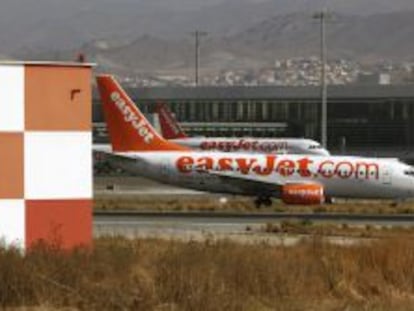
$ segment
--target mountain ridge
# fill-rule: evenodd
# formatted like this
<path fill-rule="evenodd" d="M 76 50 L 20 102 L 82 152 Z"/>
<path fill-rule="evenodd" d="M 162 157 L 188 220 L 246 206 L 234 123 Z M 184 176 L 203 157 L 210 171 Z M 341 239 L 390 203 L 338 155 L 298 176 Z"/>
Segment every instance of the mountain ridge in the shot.
<path fill-rule="evenodd" d="M 31 49 L 44 50 L 50 47 L 59 49 L 76 48 L 90 41 L 112 37 L 116 37 L 120 40 L 132 41 L 141 36 L 147 34 L 158 37 L 180 39 L 195 29 L 202 29 L 216 36 L 224 37 L 237 34 L 253 26 L 274 16 L 283 15 L 299 12 L 307 12 L 311 14 L 324 6 L 325 0 L 172 0 L 11 0 L 2 0 L 0 7 L 0 44 L 0 53 L 14 53 L 21 49 Z M 327 8 L 340 14 L 355 14 L 367 16 L 380 13 L 395 11 L 403 12 L 414 9 L 414 2 L 409 0 L 348 0 L 332 2 Z"/>
<path fill-rule="evenodd" d="M 181 13 L 174 15 L 176 8 L 169 7 L 160 0 L 154 2 L 148 1 L 141 5 L 142 11 L 135 11 L 136 5 L 132 0 L 123 0 L 122 5 L 109 0 L 102 0 L 106 5 L 97 7 L 94 0 L 77 1 L 80 10 L 73 10 L 75 3 L 66 4 L 67 12 L 60 12 L 57 6 L 53 6 L 52 11 L 57 13 L 53 16 L 45 19 L 32 17 L 22 23 L 32 29 L 26 33 L 12 27 L 0 34 L 0 54 L 20 59 L 54 59 L 58 60 L 71 59 L 80 51 L 84 52 L 90 60 L 100 62 L 105 69 L 126 72 L 152 72 L 158 70 L 181 70 L 194 66 L 194 40 L 189 33 L 196 28 L 184 28 L 177 33 L 179 28 L 194 23 L 200 16 L 200 29 L 205 30 L 208 25 L 202 23 L 213 16 L 217 19 L 216 26 L 201 42 L 201 68 L 209 69 L 255 68 L 272 65 L 276 59 L 283 59 L 291 57 L 306 57 L 318 55 L 320 50 L 319 21 L 312 19 L 312 7 L 317 6 L 318 1 L 294 0 L 279 0 L 278 5 L 289 2 L 287 13 L 273 14 L 269 8 L 277 0 L 265 0 L 254 5 L 248 0 L 233 0 L 226 3 L 218 0 L 212 5 L 203 6 L 198 2 L 185 13 L 186 21 L 180 22 Z M 361 15 L 332 12 L 332 18 L 327 25 L 328 54 L 331 59 L 338 58 L 354 59 L 364 62 L 386 60 L 413 60 L 414 47 L 414 4 L 413 9 L 403 11 Z M 12 20 L 10 15 L 3 21 L 4 12 L 0 10 L 0 27 Z M 232 18 L 224 23 L 219 22 L 231 13 L 233 8 L 237 8 Z M 9 46 L 4 36 L 12 37 L 18 40 Z M 171 25 L 172 35 L 166 35 L 163 30 Z M 158 27 L 149 29 L 148 25 L 154 22 Z M 150 19 L 154 14 L 159 18 L 155 22 Z M 247 2 L 248 4 L 237 7 L 236 3 Z M 48 3 L 53 0 L 38 0 L 43 3 Z M 300 8 L 308 8 L 308 11 L 296 11 Z M 346 2 L 351 6 L 356 0 Z M 123 16 L 112 20 L 111 16 Z M 400 3 L 409 3 L 402 0 L 396 0 Z M 376 0 L 387 5 L 387 1 Z M 261 11 L 268 10 L 267 16 Z M 360 1 L 369 4 L 370 0 Z M 12 0 L 4 0 L 6 4 Z M 41 10 L 37 8 L 39 15 Z"/>

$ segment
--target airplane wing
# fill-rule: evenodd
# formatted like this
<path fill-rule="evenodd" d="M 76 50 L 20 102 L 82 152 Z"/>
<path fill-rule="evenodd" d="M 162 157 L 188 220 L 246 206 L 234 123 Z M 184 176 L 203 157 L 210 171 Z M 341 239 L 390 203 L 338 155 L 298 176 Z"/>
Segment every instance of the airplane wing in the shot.
<path fill-rule="evenodd" d="M 249 175 L 239 174 L 233 174 L 229 172 L 205 171 L 206 174 L 217 176 L 221 179 L 226 183 L 243 190 L 243 192 L 248 193 L 255 195 L 272 196 L 280 196 L 282 191 L 283 183 L 279 183 L 271 182 L 265 178 L 253 177 Z"/>
<path fill-rule="evenodd" d="M 232 185 L 242 190 L 247 193 L 254 195 L 258 195 L 280 197 L 282 194 L 284 186 L 296 185 L 300 185 L 304 186 L 309 185 L 315 185 L 315 181 L 309 180 L 308 182 L 300 181 L 290 181 L 286 182 L 282 181 L 269 181 L 268 177 L 255 176 L 244 174 L 229 172 L 207 171 L 205 173 L 212 175 L 217 176 L 222 179 L 226 183 Z"/>

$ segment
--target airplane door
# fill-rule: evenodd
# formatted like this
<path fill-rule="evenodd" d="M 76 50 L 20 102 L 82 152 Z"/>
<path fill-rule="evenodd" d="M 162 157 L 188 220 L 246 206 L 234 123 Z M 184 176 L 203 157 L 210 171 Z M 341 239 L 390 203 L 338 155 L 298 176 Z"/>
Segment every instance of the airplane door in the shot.
<path fill-rule="evenodd" d="M 383 165 L 381 177 L 383 185 L 384 184 L 388 184 L 388 185 L 392 184 L 392 171 L 390 167 L 385 165 L 384 167 Z"/>
<path fill-rule="evenodd" d="M 160 173 L 163 178 L 168 180 L 171 174 L 171 169 L 169 165 L 169 163 L 167 159 L 165 159 L 161 162 L 160 169 Z"/>

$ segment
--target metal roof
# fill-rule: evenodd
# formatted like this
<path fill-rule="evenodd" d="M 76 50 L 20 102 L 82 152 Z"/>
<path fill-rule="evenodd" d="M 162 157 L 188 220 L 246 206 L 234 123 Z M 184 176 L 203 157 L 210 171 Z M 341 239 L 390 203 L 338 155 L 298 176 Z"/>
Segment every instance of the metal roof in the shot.
<path fill-rule="evenodd" d="M 47 66 L 68 67 L 94 67 L 97 65 L 94 63 L 88 63 L 76 62 L 70 61 L 72 62 L 54 61 L 24 61 L 4 60 L 0 60 L 0 66 L 20 66 L 24 65 L 33 66 Z"/>
<path fill-rule="evenodd" d="M 315 86 L 303 87 L 286 87 L 258 86 L 256 87 L 183 87 L 167 87 L 145 88 L 127 89 L 128 94 L 133 98 L 145 100 L 180 100 L 203 99 L 209 100 L 216 99 L 228 100 L 239 99 L 254 99 L 258 100 L 263 99 L 312 99 L 319 100 L 321 96 L 320 93 L 320 87 Z M 338 99 L 367 99 L 390 98 L 414 98 L 414 85 L 365 86 L 353 85 L 347 86 L 330 86 L 328 89 L 328 97 Z"/>
<path fill-rule="evenodd" d="M 316 86 L 293 87 L 289 86 L 285 87 L 273 86 L 235 86 L 233 87 L 151 87 L 125 88 L 126 92 L 135 100 L 152 100 L 150 101 L 162 100 L 247 100 L 251 99 L 258 100 L 272 100 L 276 99 L 283 100 L 287 99 L 302 100 L 320 100 L 320 87 Z M 382 99 L 414 99 L 414 85 L 354 85 L 328 86 L 328 97 L 337 100 L 350 100 L 365 99 L 369 100 Z M 94 98 L 98 99 L 99 96 L 95 89 L 94 94 Z"/>

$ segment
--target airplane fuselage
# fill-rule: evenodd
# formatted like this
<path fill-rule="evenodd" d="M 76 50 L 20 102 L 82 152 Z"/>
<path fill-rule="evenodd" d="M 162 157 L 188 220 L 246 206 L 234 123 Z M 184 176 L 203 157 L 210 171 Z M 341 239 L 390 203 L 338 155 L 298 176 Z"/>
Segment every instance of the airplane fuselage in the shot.
<path fill-rule="evenodd" d="M 286 184 L 318 184 L 323 186 L 325 195 L 331 197 L 356 198 L 370 198 L 399 199 L 414 197 L 414 176 L 405 174 L 413 170 L 410 166 L 394 160 L 371 158 L 332 156 L 326 157 L 299 155 L 269 155 L 210 152 L 193 152 L 184 154 L 180 152 L 141 152 L 139 153 L 125 153 L 119 154 L 132 159 L 128 161 L 120 161 L 123 168 L 135 173 L 161 182 L 183 187 L 204 191 L 250 195 L 260 195 L 260 189 L 239 186 L 237 183 L 227 182 L 226 177 L 234 179 L 245 180 L 248 176 L 248 181 L 265 183 L 270 186 L 274 184 L 274 192 L 270 193 L 266 189 L 268 195 L 275 197 L 279 196 L 278 186 Z"/>
<path fill-rule="evenodd" d="M 173 142 L 196 150 L 205 151 L 216 151 L 229 152 L 252 153 L 275 154 L 299 154 L 322 155 L 329 155 L 328 151 L 320 146 L 320 144 L 310 139 L 296 138 L 253 138 L 249 137 L 239 138 L 235 137 L 231 138 L 227 137 L 192 137 L 190 138 L 169 139 Z"/>

